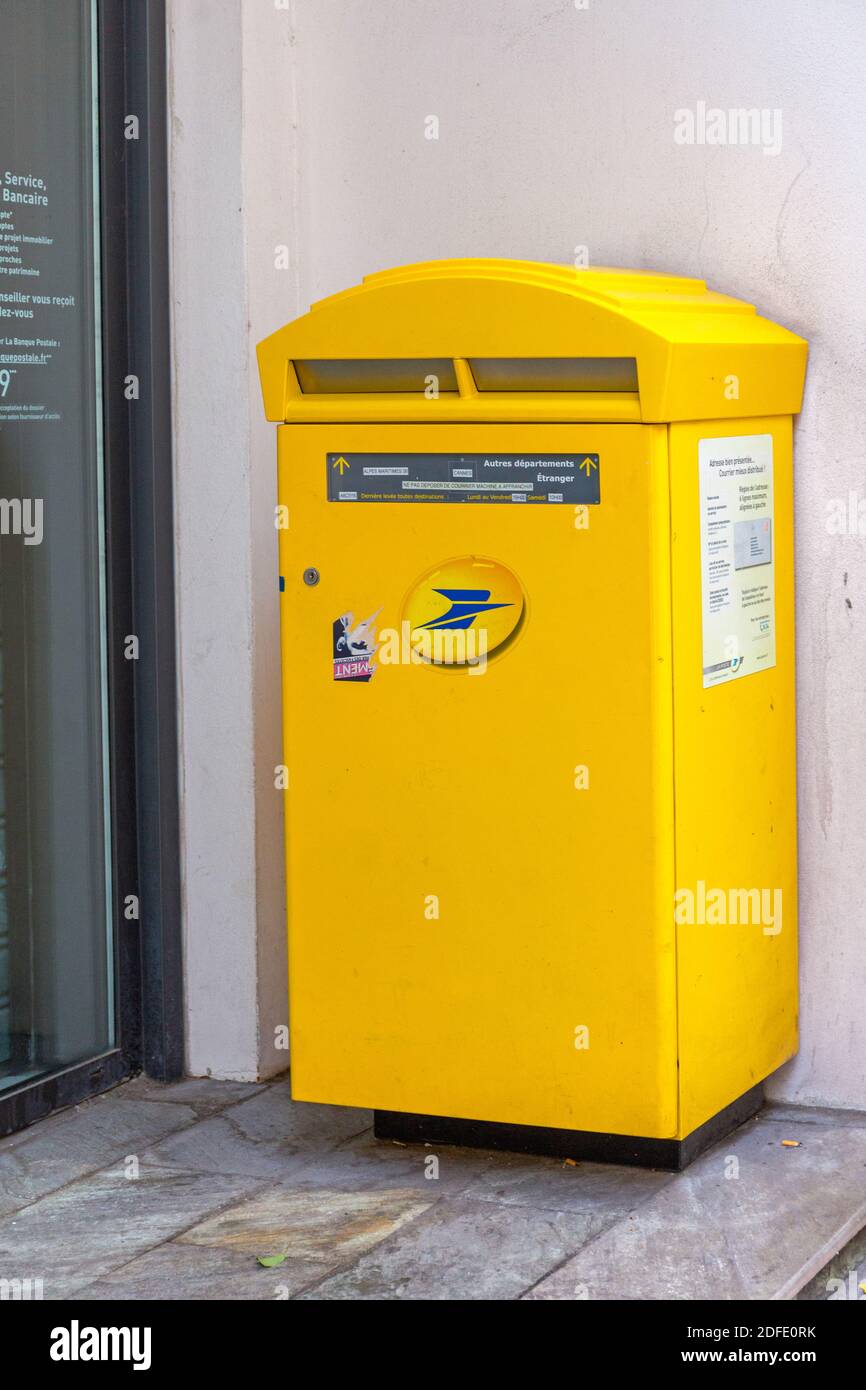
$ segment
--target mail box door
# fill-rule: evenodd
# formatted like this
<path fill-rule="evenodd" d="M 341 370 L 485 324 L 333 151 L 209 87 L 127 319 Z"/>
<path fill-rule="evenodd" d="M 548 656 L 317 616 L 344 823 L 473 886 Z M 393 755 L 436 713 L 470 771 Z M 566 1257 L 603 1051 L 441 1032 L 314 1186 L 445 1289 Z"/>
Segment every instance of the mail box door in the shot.
<path fill-rule="evenodd" d="M 667 1137 L 677 1130 L 671 741 L 670 548 L 666 433 L 664 427 L 634 425 L 292 424 L 280 427 L 281 569 L 293 1088 L 297 1099 L 534 1125 Z"/>

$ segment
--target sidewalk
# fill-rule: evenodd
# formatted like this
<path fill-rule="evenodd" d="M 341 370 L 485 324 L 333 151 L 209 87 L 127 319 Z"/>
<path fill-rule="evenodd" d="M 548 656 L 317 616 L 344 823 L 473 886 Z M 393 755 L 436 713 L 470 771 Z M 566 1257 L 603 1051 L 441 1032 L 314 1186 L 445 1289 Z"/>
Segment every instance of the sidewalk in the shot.
<path fill-rule="evenodd" d="M 849 1281 L 847 1265 L 866 1259 L 866 1248 L 855 1239 L 866 1225 L 866 1113 L 770 1106 L 682 1174 L 375 1141 L 369 1112 L 291 1103 L 287 1079 L 259 1086 L 191 1079 L 166 1087 L 140 1079 L 0 1142 L 0 1280 L 41 1280 L 44 1298 L 131 1299 L 756 1299 L 827 1298 L 827 1278 L 843 1274 L 851 1297 L 866 1269 Z M 276 1268 L 260 1267 L 257 1256 L 286 1256 Z"/>

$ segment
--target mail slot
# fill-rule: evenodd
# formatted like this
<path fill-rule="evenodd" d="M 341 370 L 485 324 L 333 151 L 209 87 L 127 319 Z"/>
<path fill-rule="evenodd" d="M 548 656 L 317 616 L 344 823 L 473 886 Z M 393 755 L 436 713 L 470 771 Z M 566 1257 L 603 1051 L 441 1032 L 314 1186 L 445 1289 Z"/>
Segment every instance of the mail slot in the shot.
<path fill-rule="evenodd" d="M 797 1050 L 792 418 L 801 406 L 807 344 L 745 304 L 685 277 L 502 261 L 447 261 L 387 271 L 320 303 L 258 346 L 266 416 L 278 424 L 281 607 L 292 1088 L 297 1100 L 372 1108 L 381 1138 L 470 1144 L 677 1168 L 760 1105 L 762 1081 Z"/>

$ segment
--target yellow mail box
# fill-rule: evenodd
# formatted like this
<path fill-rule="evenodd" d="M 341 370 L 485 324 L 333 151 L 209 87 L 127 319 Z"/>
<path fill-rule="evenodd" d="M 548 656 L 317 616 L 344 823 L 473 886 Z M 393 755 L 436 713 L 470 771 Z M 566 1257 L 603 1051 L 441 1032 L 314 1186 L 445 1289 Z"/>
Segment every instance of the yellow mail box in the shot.
<path fill-rule="evenodd" d="M 762 1081 L 797 1050 L 792 417 L 801 405 L 807 344 L 697 279 L 482 259 L 421 264 L 375 275 L 321 303 L 258 346 L 266 416 L 277 422 L 292 1076 L 296 1099 L 374 1109 L 377 1134 L 678 1167 L 760 1104 Z"/>

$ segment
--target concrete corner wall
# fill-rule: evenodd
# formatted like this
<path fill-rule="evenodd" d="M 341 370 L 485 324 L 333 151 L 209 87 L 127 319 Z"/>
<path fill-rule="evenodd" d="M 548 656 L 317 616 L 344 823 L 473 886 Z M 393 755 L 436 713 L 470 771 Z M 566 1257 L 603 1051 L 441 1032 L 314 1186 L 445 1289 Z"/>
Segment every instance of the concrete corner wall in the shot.
<path fill-rule="evenodd" d="M 276 270 L 275 246 L 293 241 L 293 94 L 290 32 L 270 8 L 232 0 L 169 0 L 170 167 L 177 586 L 180 666 L 182 847 L 187 1009 L 187 1062 L 191 1073 L 246 1079 L 273 1074 L 287 1065 L 287 1054 L 274 1046 L 275 1029 L 287 1021 L 285 923 L 281 793 L 274 789 L 274 766 L 281 761 L 278 625 L 278 566 L 274 516 L 276 477 L 274 430 L 263 420 L 254 349 L 262 322 L 276 326 L 298 312 L 292 272 Z"/>

